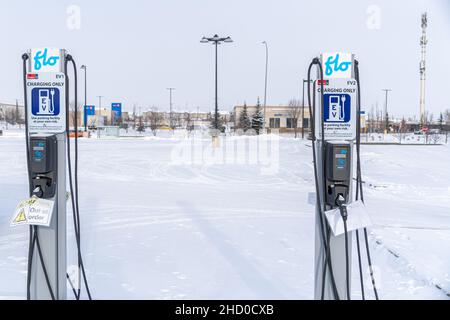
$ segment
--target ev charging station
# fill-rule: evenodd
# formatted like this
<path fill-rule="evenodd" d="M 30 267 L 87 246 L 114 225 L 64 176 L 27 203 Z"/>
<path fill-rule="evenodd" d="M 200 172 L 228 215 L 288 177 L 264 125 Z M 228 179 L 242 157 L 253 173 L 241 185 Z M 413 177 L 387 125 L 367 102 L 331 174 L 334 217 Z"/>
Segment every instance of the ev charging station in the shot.
<path fill-rule="evenodd" d="M 353 200 L 353 186 L 354 176 L 353 172 L 355 140 L 357 144 L 357 199 L 360 189 L 362 194 L 361 172 L 359 159 L 359 135 L 360 107 L 359 74 L 358 63 L 351 53 L 328 53 L 314 59 L 308 70 L 308 80 L 310 80 L 312 67 L 317 66 L 317 78 L 312 85 L 312 91 L 308 82 L 308 98 L 312 116 L 312 134 L 316 196 L 315 247 L 315 299 L 321 300 L 342 299 L 351 299 L 351 278 L 352 244 L 354 232 L 364 228 L 366 237 L 366 244 L 369 263 L 371 269 L 370 255 L 367 243 L 367 234 L 366 229 L 368 219 L 361 219 L 365 212 L 355 212 L 349 215 L 351 204 Z M 360 251 L 358 233 L 358 258 L 361 259 Z M 362 270 L 360 267 L 362 292 L 363 290 Z M 372 283 L 376 292 L 372 273 Z M 311 91 L 314 99 L 311 104 Z M 343 232 L 338 232 L 338 225 Z"/>
<path fill-rule="evenodd" d="M 89 298 L 90 294 L 81 257 L 80 240 L 80 228 L 78 202 L 77 169 L 77 133 L 75 139 L 75 193 L 72 182 L 69 133 L 69 82 L 67 68 L 68 62 L 72 62 L 75 74 L 75 105 L 77 101 L 77 83 L 76 66 L 72 56 L 68 55 L 64 49 L 40 48 L 30 50 L 22 56 L 23 66 L 25 105 L 27 161 L 30 199 L 18 205 L 19 213 L 13 220 L 17 224 L 29 225 L 30 230 L 27 284 L 27 299 L 32 300 L 67 300 L 67 282 L 71 284 L 76 299 L 80 299 L 80 274 L 78 281 L 78 288 L 75 288 L 67 273 L 67 247 L 66 204 L 68 200 L 66 189 L 66 176 L 69 177 L 70 192 L 74 221 L 74 226 L 78 252 L 78 265 L 81 269 Z M 40 201 L 48 206 L 37 205 Z"/>

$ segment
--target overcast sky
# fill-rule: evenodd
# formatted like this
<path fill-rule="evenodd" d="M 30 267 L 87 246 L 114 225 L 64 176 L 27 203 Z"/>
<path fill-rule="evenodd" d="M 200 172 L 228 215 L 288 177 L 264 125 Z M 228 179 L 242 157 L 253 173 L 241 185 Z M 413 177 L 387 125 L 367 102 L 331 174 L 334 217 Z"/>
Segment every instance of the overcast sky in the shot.
<path fill-rule="evenodd" d="M 112 1 L 101 0 L 71 1 L 0 1 L 0 26 L 2 42 L 0 53 L 0 102 L 11 102 L 18 98 L 23 101 L 21 73 L 21 54 L 29 48 L 45 46 L 67 48 L 80 66 L 85 63 L 88 67 L 88 104 L 98 104 L 97 95 L 104 95 L 103 106 L 114 102 L 123 102 L 126 110 L 132 110 L 134 104 L 146 109 L 151 106 L 168 109 L 169 99 L 167 87 L 175 87 L 174 104 L 177 110 L 212 110 L 214 103 L 214 53 L 212 45 L 199 43 L 202 36 L 231 36 L 235 43 L 221 45 L 219 49 L 219 105 L 222 110 L 231 110 L 235 104 L 255 104 L 257 98 L 264 95 L 265 48 L 261 41 L 268 41 L 270 58 L 269 66 L 268 105 L 286 104 L 291 98 L 300 98 L 302 79 L 312 58 L 321 52 L 336 51 L 347 51 L 355 53 L 360 62 L 361 69 L 363 105 L 367 111 L 378 102 L 381 109 L 384 104 L 383 88 L 390 88 L 389 110 L 397 116 L 419 114 L 419 71 L 420 49 L 419 45 L 421 13 L 426 10 L 429 14 L 427 93 L 426 108 L 437 115 L 440 111 L 450 107 L 450 0 L 345 1 L 241 0 L 176 0 L 146 1 L 142 0 Z M 79 29 L 73 23 L 74 15 L 66 12 L 71 5 L 77 5 L 81 12 Z M 80 89 L 80 98 L 85 94 Z M 82 71 L 80 83 L 82 89 Z"/>

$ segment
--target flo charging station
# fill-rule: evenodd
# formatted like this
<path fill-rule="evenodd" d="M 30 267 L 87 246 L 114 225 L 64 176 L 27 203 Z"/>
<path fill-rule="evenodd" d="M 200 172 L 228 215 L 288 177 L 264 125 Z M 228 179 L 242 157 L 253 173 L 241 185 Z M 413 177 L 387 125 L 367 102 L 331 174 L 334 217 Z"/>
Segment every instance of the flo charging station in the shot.
<path fill-rule="evenodd" d="M 81 255 L 77 168 L 78 164 L 78 147 L 77 134 L 75 134 L 75 185 L 73 181 L 69 134 L 69 79 L 67 67 L 70 61 L 74 68 L 75 106 L 77 102 L 77 78 L 75 61 L 64 49 L 38 48 L 23 54 L 23 76 L 25 103 L 27 165 L 28 172 L 30 199 L 23 201 L 18 205 L 11 222 L 12 226 L 29 225 L 29 242 L 27 288 L 27 299 L 32 300 L 67 300 L 67 282 L 71 287 L 76 299 L 80 299 L 81 295 L 80 285 L 82 273 L 88 297 L 91 298 Z M 78 281 L 70 278 L 67 272 L 67 245 L 66 202 L 71 201 L 79 267 Z M 69 177 L 70 195 L 66 190 L 66 177 Z M 75 111 L 75 123 L 77 123 L 77 116 Z"/>
<path fill-rule="evenodd" d="M 360 86 L 358 62 L 351 53 L 324 53 L 318 58 L 313 59 L 308 70 L 308 97 L 312 122 L 312 137 L 315 181 L 316 189 L 315 266 L 315 299 L 327 300 L 332 299 L 351 299 L 351 269 L 353 236 L 356 235 L 362 296 L 365 300 L 359 233 L 363 229 L 366 246 L 366 251 L 373 288 L 377 299 L 378 295 L 375 284 L 371 261 L 366 227 L 370 225 L 370 220 L 364 209 L 360 157 Z M 311 83 L 311 74 L 314 65 L 317 69 L 317 79 Z M 353 189 L 357 190 L 354 198 Z"/>

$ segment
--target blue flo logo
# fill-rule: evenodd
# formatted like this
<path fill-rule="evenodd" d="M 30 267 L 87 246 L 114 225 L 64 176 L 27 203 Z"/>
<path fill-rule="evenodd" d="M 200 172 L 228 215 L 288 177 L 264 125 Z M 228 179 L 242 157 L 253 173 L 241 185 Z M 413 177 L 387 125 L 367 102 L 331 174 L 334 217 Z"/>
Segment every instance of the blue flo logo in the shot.
<path fill-rule="evenodd" d="M 55 66 L 58 62 L 60 58 L 59 56 L 52 56 L 48 57 L 48 49 L 46 48 L 42 50 L 37 51 L 34 57 L 34 69 L 37 71 L 41 70 L 43 66 Z"/>
<path fill-rule="evenodd" d="M 58 88 L 33 88 L 31 93 L 32 99 L 31 103 L 32 105 L 32 114 L 35 116 L 58 116 L 60 113 L 60 92 Z"/>
<path fill-rule="evenodd" d="M 339 72 L 344 72 L 348 71 L 351 65 L 351 61 L 341 62 L 339 61 L 340 57 L 339 53 L 336 54 L 329 57 L 328 58 L 325 62 L 325 76 L 330 76 L 334 74 L 332 73 Z"/>

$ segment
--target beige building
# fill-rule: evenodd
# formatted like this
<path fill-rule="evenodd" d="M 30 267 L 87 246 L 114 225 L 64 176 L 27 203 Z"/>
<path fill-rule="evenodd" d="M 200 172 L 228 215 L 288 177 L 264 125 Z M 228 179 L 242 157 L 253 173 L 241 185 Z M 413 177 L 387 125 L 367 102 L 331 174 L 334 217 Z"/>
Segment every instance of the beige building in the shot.
<path fill-rule="evenodd" d="M 294 132 L 297 127 L 297 131 L 303 127 L 309 130 L 310 128 L 310 116 L 309 109 L 306 105 L 304 108 L 300 106 L 296 107 L 292 106 L 266 106 L 265 117 L 265 129 L 276 129 L 282 132 Z M 234 120 L 235 128 L 240 128 L 240 116 L 245 106 L 234 106 Z M 247 106 L 247 112 L 250 117 L 254 115 L 257 109 L 257 106 Z M 261 111 L 264 115 L 264 106 L 260 106 Z"/>

